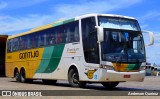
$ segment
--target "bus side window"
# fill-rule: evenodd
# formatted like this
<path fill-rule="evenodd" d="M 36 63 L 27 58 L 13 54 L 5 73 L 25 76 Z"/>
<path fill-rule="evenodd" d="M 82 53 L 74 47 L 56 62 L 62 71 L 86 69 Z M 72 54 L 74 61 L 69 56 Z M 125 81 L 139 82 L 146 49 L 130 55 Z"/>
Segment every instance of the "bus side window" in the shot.
<path fill-rule="evenodd" d="M 38 42 L 38 38 L 39 40 L 38 34 L 36 34 L 34 35 L 35 39 L 35 48 L 37 48 L 39 43 Z"/>
<path fill-rule="evenodd" d="M 11 44 L 12 42 L 11 46 L 12 44 L 12 51 L 15 51 L 15 40 L 13 38 Z"/>
<path fill-rule="evenodd" d="M 31 48 L 35 48 L 36 46 L 36 37 L 33 33 L 31 36 Z"/>
<path fill-rule="evenodd" d="M 23 50 L 25 47 L 25 42 L 23 37 L 20 37 L 20 50 Z"/>
<path fill-rule="evenodd" d="M 57 42 L 58 44 L 63 43 L 64 43 L 63 40 L 63 27 L 62 26 L 58 26 L 57 29 Z"/>
<path fill-rule="evenodd" d="M 13 51 L 18 51 L 19 49 L 19 38 L 18 37 L 13 39 L 11 40 L 13 40 L 12 45 Z"/>
<path fill-rule="evenodd" d="M 31 48 L 31 36 L 29 35 L 27 35 L 26 40 L 26 47 L 27 49 Z"/>
<path fill-rule="evenodd" d="M 75 28 L 74 38 L 75 40 L 73 41 L 78 42 L 79 40 L 79 29 L 77 25 Z"/>
<path fill-rule="evenodd" d="M 69 23 L 64 26 L 65 30 L 66 42 L 67 43 L 78 42 L 79 40 L 79 32 L 78 21 L 73 22 Z"/>
<path fill-rule="evenodd" d="M 61 35 L 62 43 L 66 43 L 66 34 L 64 30 L 63 29 Z"/>
<path fill-rule="evenodd" d="M 43 32 L 39 33 L 38 38 L 38 47 L 40 47 L 44 45 L 44 35 L 41 33 Z"/>
<path fill-rule="evenodd" d="M 69 43 L 71 42 L 71 34 L 72 34 L 69 27 L 67 27 L 67 33 L 66 42 Z"/>
<path fill-rule="evenodd" d="M 58 44 L 61 43 L 62 39 L 61 38 L 61 33 L 59 32 L 57 32 L 57 42 Z"/>
<path fill-rule="evenodd" d="M 45 34 L 44 32 L 43 37 L 44 46 L 47 46 L 48 45 L 47 41 L 47 37 L 48 37 L 46 33 Z"/>
<path fill-rule="evenodd" d="M 54 27 L 52 31 L 51 38 L 51 39 L 50 43 L 53 44 L 57 44 L 57 36 L 58 30 L 57 32 L 57 27 Z"/>
<path fill-rule="evenodd" d="M 53 33 L 52 34 L 51 33 L 49 37 L 50 39 L 49 41 L 50 45 L 55 44 L 55 37 Z"/>
<path fill-rule="evenodd" d="M 11 44 L 10 40 L 8 40 L 7 45 L 7 52 L 11 52 L 11 45 L 10 42 Z"/>
<path fill-rule="evenodd" d="M 67 29 L 65 24 L 63 27 L 63 38 L 62 36 L 63 40 L 63 43 L 67 43 Z"/>

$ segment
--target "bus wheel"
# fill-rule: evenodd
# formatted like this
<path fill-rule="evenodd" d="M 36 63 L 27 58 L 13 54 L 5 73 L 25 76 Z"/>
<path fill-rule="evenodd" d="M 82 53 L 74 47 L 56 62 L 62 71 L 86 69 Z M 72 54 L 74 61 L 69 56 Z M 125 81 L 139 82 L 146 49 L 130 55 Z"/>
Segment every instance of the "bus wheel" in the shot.
<path fill-rule="evenodd" d="M 26 81 L 26 77 L 25 70 L 23 69 L 21 69 L 20 74 L 20 79 L 22 83 L 25 83 Z"/>
<path fill-rule="evenodd" d="M 42 80 L 44 84 L 51 85 L 52 85 L 56 84 L 57 80 L 46 80 L 44 79 Z"/>
<path fill-rule="evenodd" d="M 80 82 L 79 79 L 79 75 L 77 70 L 76 69 L 72 69 L 69 71 L 68 78 L 69 84 L 73 87 L 85 87 L 86 83 L 87 82 Z"/>
<path fill-rule="evenodd" d="M 20 75 L 17 69 L 16 69 L 14 73 L 14 76 L 17 82 L 20 82 Z"/>
<path fill-rule="evenodd" d="M 111 89 L 115 87 L 120 83 L 118 82 L 102 82 L 101 84 L 106 88 Z"/>

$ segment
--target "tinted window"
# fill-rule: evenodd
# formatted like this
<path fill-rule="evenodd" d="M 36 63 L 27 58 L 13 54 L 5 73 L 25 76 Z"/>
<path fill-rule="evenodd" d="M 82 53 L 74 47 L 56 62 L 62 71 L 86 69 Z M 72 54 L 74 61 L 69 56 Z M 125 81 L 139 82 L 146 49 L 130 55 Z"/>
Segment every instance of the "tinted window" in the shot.
<path fill-rule="evenodd" d="M 52 45 L 58 44 L 62 44 L 63 42 L 63 44 L 67 43 L 78 42 L 79 40 L 79 28 L 78 21 L 74 21 L 76 22 L 73 22 L 62 25 L 47 29 L 30 34 L 26 35 L 11 39 L 12 40 L 9 40 L 7 44 L 8 44 L 8 52 L 16 51 L 20 50 L 24 50 L 26 49 L 42 47 Z"/>
<path fill-rule="evenodd" d="M 19 38 L 15 38 L 10 41 L 12 42 L 11 45 L 12 51 L 16 51 L 19 50 Z"/>
<path fill-rule="evenodd" d="M 64 36 L 63 37 L 67 43 L 76 42 L 80 41 L 79 40 L 79 32 L 78 21 L 70 23 L 69 23 L 65 25 L 64 26 Z"/>
<path fill-rule="evenodd" d="M 9 52 L 13 51 L 11 49 L 11 42 L 12 41 L 8 40 L 7 45 L 7 51 Z"/>
<path fill-rule="evenodd" d="M 82 34 L 83 40 L 82 38 L 83 42 L 83 46 L 84 54 L 86 62 L 91 63 L 99 63 L 99 52 L 97 40 L 97 32 L 95 28 L 96 25 L 95 18 L 93 17 L 90 18 L 82 19 Z"/>

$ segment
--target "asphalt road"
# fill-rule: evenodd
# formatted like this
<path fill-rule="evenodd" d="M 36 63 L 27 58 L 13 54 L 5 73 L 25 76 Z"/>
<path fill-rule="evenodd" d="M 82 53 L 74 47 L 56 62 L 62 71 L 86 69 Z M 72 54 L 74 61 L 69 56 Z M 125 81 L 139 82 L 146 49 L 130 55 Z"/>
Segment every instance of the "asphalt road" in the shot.
<path fill-rule="evenodd" d="M 76 88 L 70 87 L 67 81 L 61 81 L 63 80 L 58 81 L 56 85 L 47 85 L 43 84 L 41 80 L 34 80 L 34 82 L 30 83 L 20 83 L 15 81 L 15 79 L 10 78 L 0 77 L 0 90 L 95 90 L 99 91 L 104 90 L 110 90 L 105 88 L 100 84 L 96 83 L 91 84 L 87 84 L 86 88 Z M 148 91 L 152 90 L 152 91 L 156 90 L 160 90 L 160 76 L 149 76 L 145 78 L 144 82 L 124 82 L 119 84 L 116 88 L 115 88 L 111 90 L 120 91 Z"/>

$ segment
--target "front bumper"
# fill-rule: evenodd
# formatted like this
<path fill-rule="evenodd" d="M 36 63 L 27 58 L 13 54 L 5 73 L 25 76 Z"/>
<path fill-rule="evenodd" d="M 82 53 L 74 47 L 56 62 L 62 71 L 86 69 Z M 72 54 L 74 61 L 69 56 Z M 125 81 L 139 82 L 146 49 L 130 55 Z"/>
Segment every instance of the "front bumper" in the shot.
<path fill-rule="evenodd" d="M 145 74 L 145 70 L 144 70 L 137 72 L 117 72 L 112 70 L 100 69 L 99 74 L 100 74 L 99 77 L 99 81 L 102 82 L 110 82 L 110 81 L 114 82 L 118 82 L 133 81 L 138 81 L 142 82 L 144 80 Z"/>

